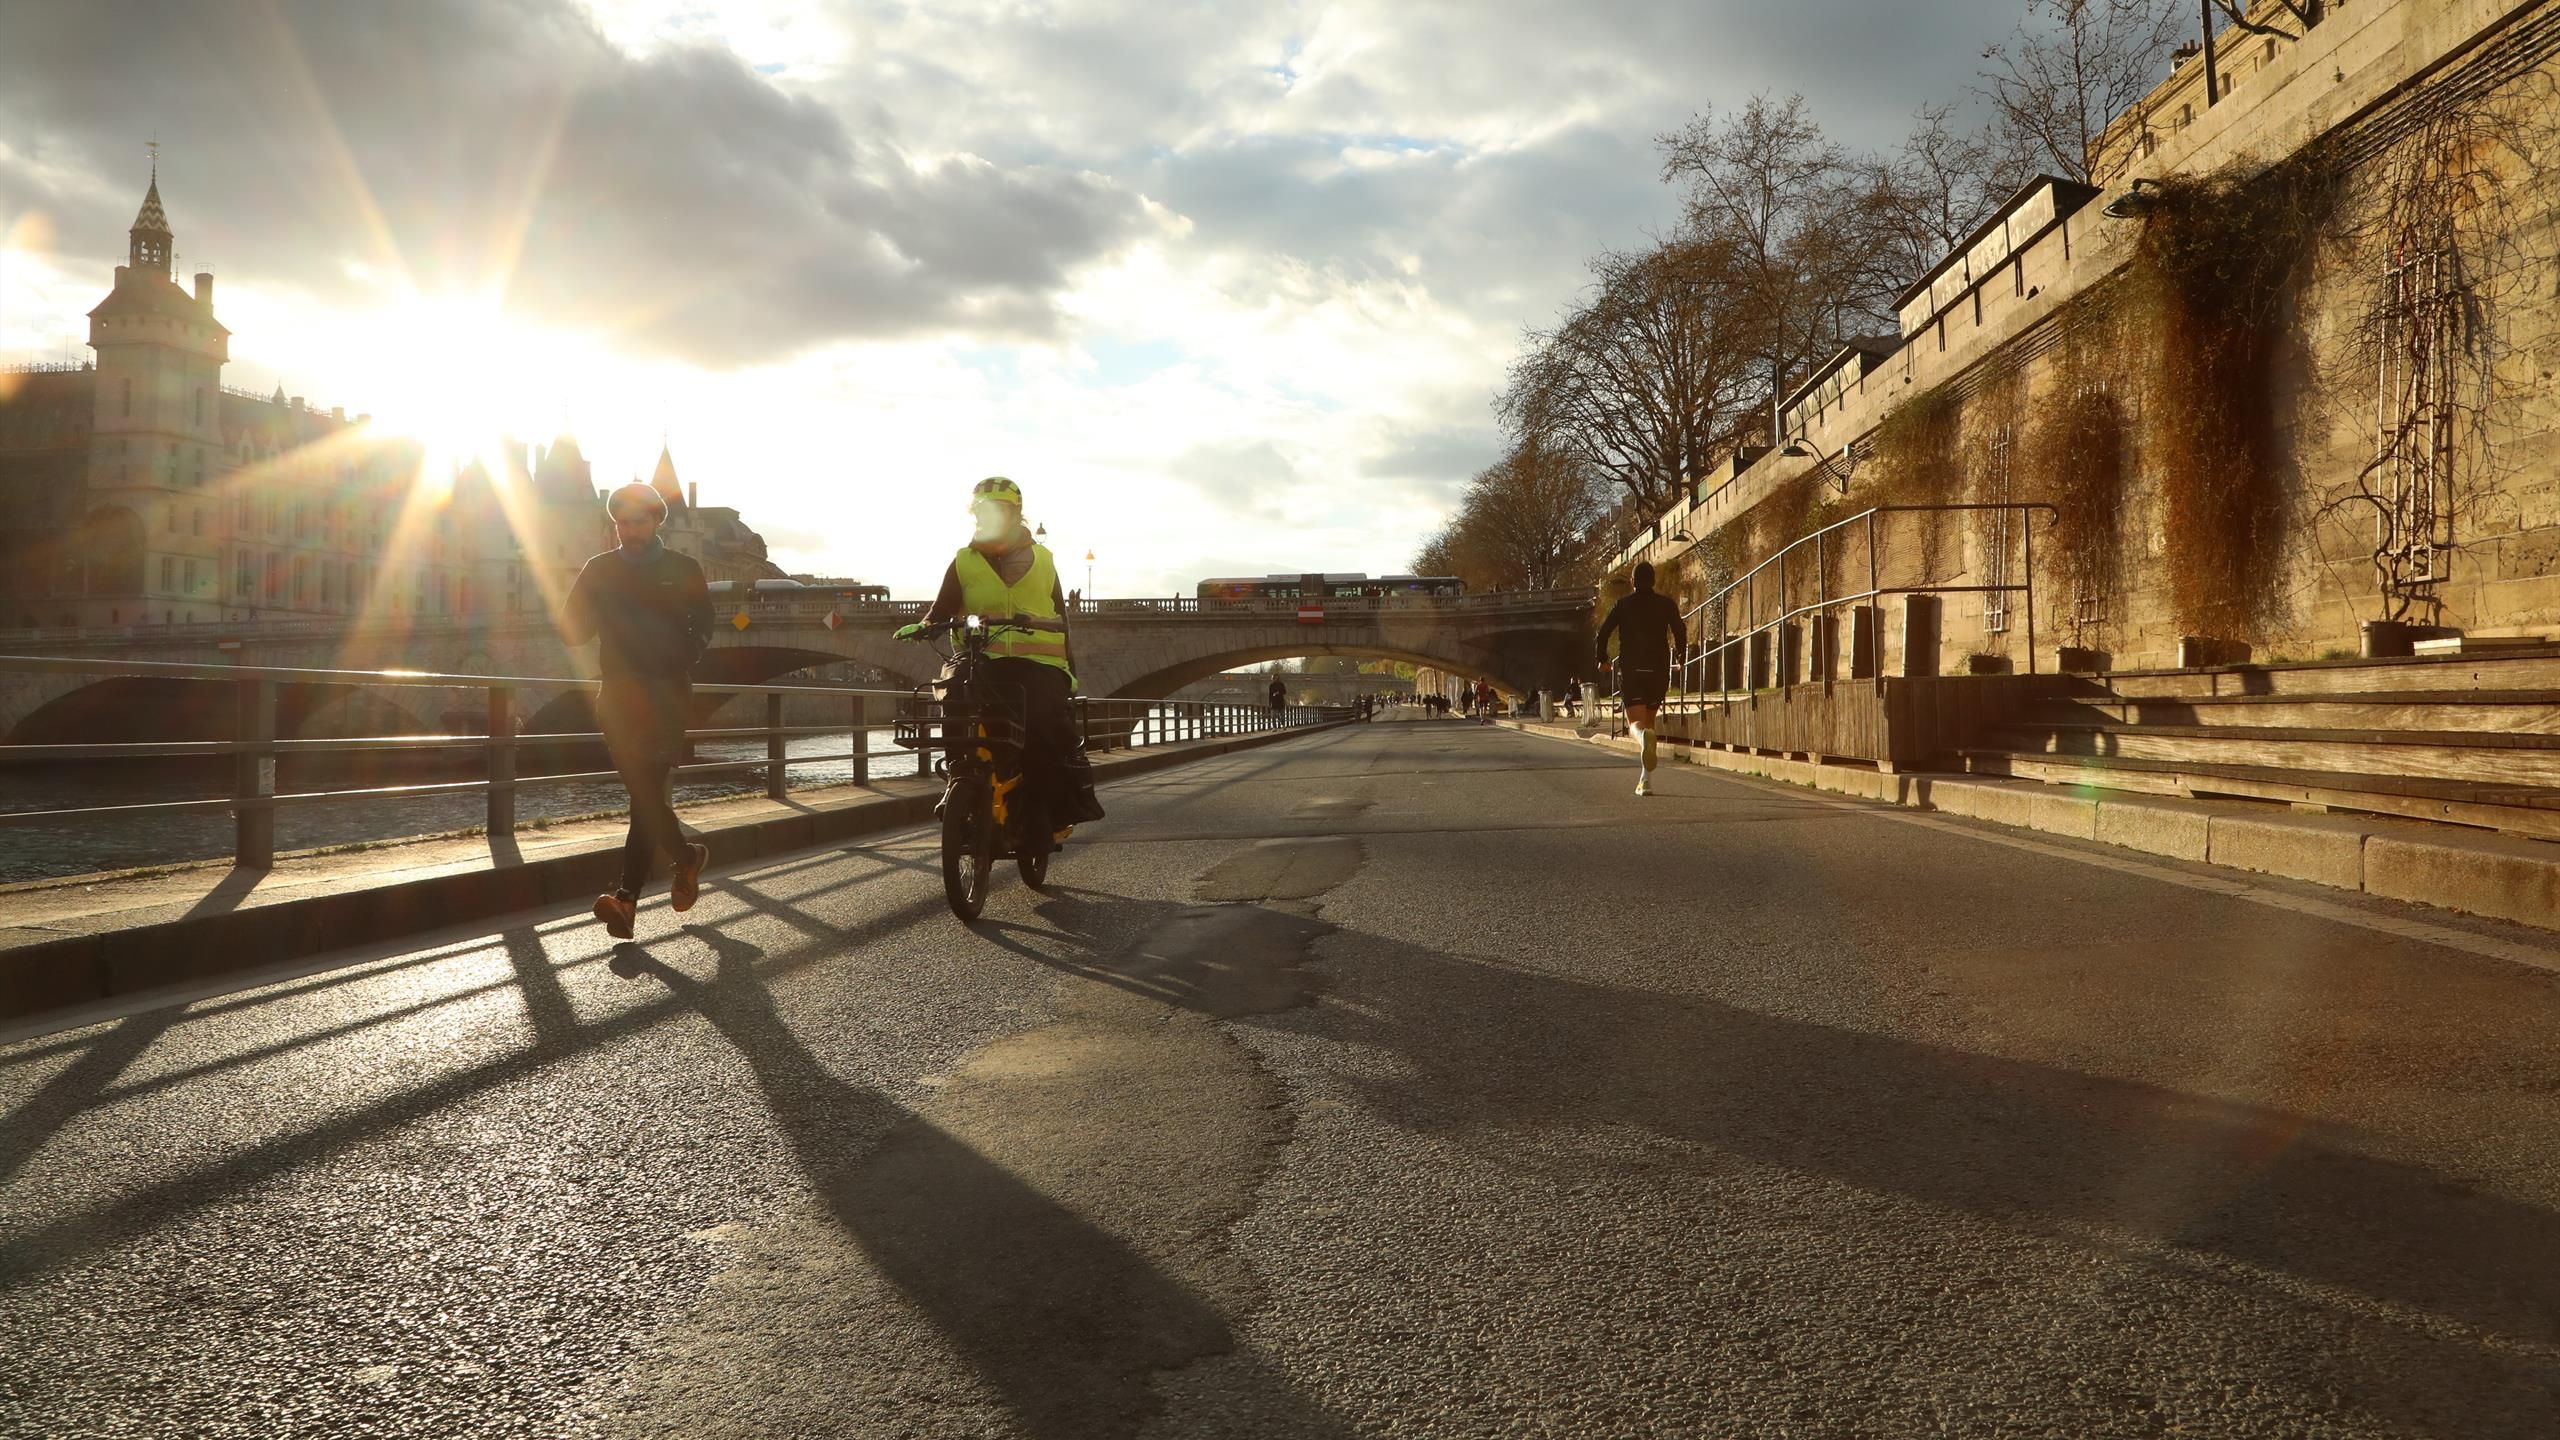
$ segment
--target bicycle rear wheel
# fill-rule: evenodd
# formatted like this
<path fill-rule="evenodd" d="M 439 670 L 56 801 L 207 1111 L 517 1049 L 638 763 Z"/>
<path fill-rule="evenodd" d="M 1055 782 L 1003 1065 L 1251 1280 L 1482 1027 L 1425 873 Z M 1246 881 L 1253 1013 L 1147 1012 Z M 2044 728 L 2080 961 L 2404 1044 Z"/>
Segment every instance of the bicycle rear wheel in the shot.
<path fill-rule="evenodd" d="M 955 916 L 970 923 L 983 914 L 996 845 L 993 813 L 983 781 L 955 778 L 947 789 L 943 814 L 941 855 L 946 897 Z"/>

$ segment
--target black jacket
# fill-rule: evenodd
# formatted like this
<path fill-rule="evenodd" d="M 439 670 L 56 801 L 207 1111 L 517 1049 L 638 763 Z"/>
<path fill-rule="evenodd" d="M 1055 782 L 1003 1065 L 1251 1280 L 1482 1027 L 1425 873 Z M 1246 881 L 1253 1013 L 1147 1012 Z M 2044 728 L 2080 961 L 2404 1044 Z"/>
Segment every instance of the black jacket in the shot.
<path fill-rule="evenodd" d="M 706 582 L 693 558 L 658 545 L 636 559 L 614 549 L 591 557 L 573 585 L 565 606 L 567 639 L 573 644 L 600 642 L 600 673 L 609 682 L 689 683 L 692 670 L 711 636 L 712 617 Z"/>
<path fill-rule="evenodd" d="M 1609 657 L 1608 644 L 1613 631 L 1620 634 L 1619 670 L 1667 676 L 1686 648 L 1686 638 L 1676 603 L 1671 597 L 1652 590 L 1636 590 L 1621 598 L 1612 608 L 1597 632 L 1595 648 L 1597 660 L 1605 664 Z"/>

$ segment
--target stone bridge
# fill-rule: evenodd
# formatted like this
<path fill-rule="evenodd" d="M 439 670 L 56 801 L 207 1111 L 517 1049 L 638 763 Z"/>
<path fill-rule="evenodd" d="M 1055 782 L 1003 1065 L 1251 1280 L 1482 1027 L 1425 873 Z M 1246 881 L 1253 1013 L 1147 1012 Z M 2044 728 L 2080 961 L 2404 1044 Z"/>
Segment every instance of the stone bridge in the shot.
<path fill-rule="evenodd" d="M 1081 690 L 1097 697 L 1160 698 L 1193 681 L 1250 663 L 1310 655 L 1384 657 L 1484 679 L 1512 694 L 1559 683 L 1588 656 L 1594 594 L 1581 589 L 1440 598 L 1333 599 L 1305 618 L 1293 601 L 1203 602 L 1192 598 L 1084 600 L 1071 623 Z M 485 619 L 352 624 L 319 622 L 0 632 L 0 654 L 277 667 L 578 678 L 594 674 L 593 649 L 570 650 L 544 619 L 510 616 Z M 696 678 L 707 683 L 756 684 L 826 665 L 854 663 L 908 686 L 928 678 L 939 662 L 927 648 L 891 638 L 925 607 L 914 601 L 835 606 L 823 601 L 785 601 L 723 614 Z M 227 723 L 218 687 L 201 681 L 15 673 L 0 668 L 0 741 L 27 743 L 215 734 Z M 297 684 L 279 696 L 280 736 L 434 733 L 470 728 L 484 701 L 478 691 Z M 529 684 L 518 700 L 532 733 L 590 729 L 581 693 Z M 704 720 L 725 702 L 706 696 Z"/>

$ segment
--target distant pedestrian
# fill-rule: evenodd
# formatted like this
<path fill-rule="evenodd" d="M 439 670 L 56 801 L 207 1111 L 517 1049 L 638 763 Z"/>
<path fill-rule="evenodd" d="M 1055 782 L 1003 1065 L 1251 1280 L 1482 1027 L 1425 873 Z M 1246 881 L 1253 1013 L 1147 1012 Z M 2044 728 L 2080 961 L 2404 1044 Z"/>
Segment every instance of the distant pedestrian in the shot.
<path fill-rule="evenodd" d="M 633 482 L 614 491 L 607 501 L 619 546 L 587 561 L 566 599 L 564 632 L 570 644 L 598 643 L 601 684 L 595 710 L 609 753 L 630 798 L 630 816 L 619 886 L 595 901 L 594 912 L 615 939 L 632 938 L 637 901 L 661 856 L 672 862 L 671 907 L 679 913 L 692 908 L 709 848 L 687 838 L 668 795 L 672 770 L 681 759 L 691 712 L 691 674 L 711 635 L 711 610 L 704 574 L 692 558 L 665 548 L 658 536 L 668 505 L 654 488 Z"/>
<path fill-rule="evenodd" d="M 1268 700 L 1269 708 L 1275 715 L 1284 708 L 1286 693 L 1285 682 L 1276 676 L 1270 682 L 1268 689 Z"/>

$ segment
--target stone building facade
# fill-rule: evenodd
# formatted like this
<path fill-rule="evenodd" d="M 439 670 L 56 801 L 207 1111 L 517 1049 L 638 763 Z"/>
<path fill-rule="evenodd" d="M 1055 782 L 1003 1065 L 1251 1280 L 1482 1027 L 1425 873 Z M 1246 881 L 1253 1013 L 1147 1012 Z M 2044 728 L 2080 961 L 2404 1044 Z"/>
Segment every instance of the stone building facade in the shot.
<path fill-rule="evenodd" d="M 373 623 L 537 611 L 564 591 L 586 559 L 613 542 L 590 464 L 569 435 L 541 448 L 511 441 L 453 473 L 430 475 L 419 444 L 277 390 L 262 396 L 222 384 L 231 333 L 217 319 L 210 272 L 183 288 L 172 274 L 175 238 L 153 175 L 109 294 L 89 313 L 92 362 L 0 370 L 0 627 L 120 627 L 336 619 Z M 781 574 L 734 509 L 688 508 L 662 453 L 659 486 L 671 498 L 670 544 L 700 557 L 714 578 L 752 579 Z"/>
<path fill-rule="evenodd" d="M 2216 44 L 2219 100 L 2208 104 L 2201 57 L 2189 57 L 2106 137 L 2103 189 L 2039 183 L 1905 295 L 1900 335 L 1859 340 L 1785 400 L 1786 447 L 1736 456 L 1617 554 L 1615 572 L 1648 558 L 1698 600 L 1831 519 L 1895 501 L 2058 504 L 2062 512 L 1983 512 L 1877 521 L 1877 583 L 1884 587 L 2017 585 L 2033 571 L 2036 645 L 2029 655 L 2025 591 L 1949 590 L 1916 627 L 1900 594 L 1879 601 L 1875 640 L 1887 674 L 2054 667 L 2065 644 L 2121 668 L 2177 664 L 2184 636 L 2244 645 L 2259 659 L 2313 659 L 2356 652 L 2377 620 L 2495 634 L 2560 634 L 2560 290 L 2560 152 L 2551 97 L 2560 78 L 2560 0 L 2330 0 L 2319 24 L 2288 40 L 2226 29 Z M 2193 413 L 2163 376 L 2181 362 L 2142 304 L 2141 240 L 2181 184 L 2264 172 L 2315 163 L 2335 181 L 2322 224 L 2280 236 L 2303 249 L 2275 294 L 2228 297 L 2277 319 L 2261 373 L 2242 377 L 2265 422 L 2269 453 L 2243 478 L 2264 486 L 2264 535 L 2234 573 L 2196 578 L 2234 551 L 2231 535 L 2198 535 L 2195 468 L 2175 468 L 2173 434 Z M 1867 587 L 1867 536 L 1860 525 L 1794 552 L 1725 606 L 1730 629 L 1771 618 L 1782 569 L 1788 607 Z M 2462 172 L 2450 211 L 2422 236 L 2388 205 L 2428 162 Z M 2097 394 L 2121 433 L 2097 451 L 2056 451 L 2057 415 Z M 1914 494 L 1913 435 L 1926 429 L 1939 482 Z M 2102 516 L 2068 492 L 2099 471 L 2117 477 Z M 1796 679 L 1826 658 L 1825 641 L 1808 636 L 1791 650 Z M 1848 616 L 1827 655 L 1845 671 Z M 2252 592 L 2211 607 L 2215 586 Z"/>

